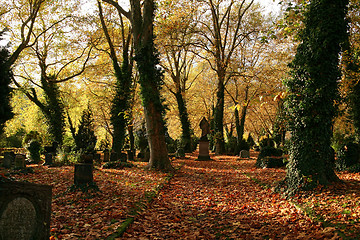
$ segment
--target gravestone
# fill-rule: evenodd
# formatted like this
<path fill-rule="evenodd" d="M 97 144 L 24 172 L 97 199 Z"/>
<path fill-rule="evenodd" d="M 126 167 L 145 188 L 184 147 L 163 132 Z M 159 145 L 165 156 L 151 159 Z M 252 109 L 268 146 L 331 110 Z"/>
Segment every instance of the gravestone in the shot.
<path fill-rule="evenodd" d="M 50 153 L 45 153 L 45 161 L 43 165 L 52 165 L 53 163 L 53 154 L 49 152 Z"/>
<path fill-rule="evenodd" d="M 250 152 L 246 150 L 241 150 L 239 155 L 241 159 L 242 158 L 250 158 Z"/>
<path fill-rule="evenodd" d="M 79 164 L 75 164 L 74 177 L 74 184 L 77 185 L 89 184 L 93 183 L 93 165 L 91 164 L 81 163 Z"/>
<path fill-rule="evenodd" d="M 197 160 L 202 161 L 212 160 L 211 159 L 209 155 L 209 141 L 207 140 L 199 140 L 199 155 L 197 159 Z"/>
<path fill-rule="evenodd" d="M 202 131 L 200 140 L 199 141 L 199 155 L 197 159 L 197 160 L 202 161 L 211 160 L 210 156 L 209 155 L 209 141 L 206 135 L 210 133 L 210 125 L 204 116 L 199 125 Z"/>
<path fill-rule="evenodd" d="M 15 153 L 13 152 L 5 152 L 4 154 L 3 163 L 3 167 L 7 168 L 11 168 L 14 162 L 15 157 Z"/>
<path fill-rule="evenodd" d="M 31 183 L 9 181 L 5 182 L 0 182 L 0 239 L 3 240 L 48 240 L 50 236 L 51 196 L 52 198 L 52 187 L 47 185 L 40 185 Z"/>
<path fill-rule="evenodd" d="M 25 157 L 26 159 L 25 155 L 21 154 L 16 154 L 15 157 L 15 168 L 25 168 L 26 166 L 25 161 Z"/>

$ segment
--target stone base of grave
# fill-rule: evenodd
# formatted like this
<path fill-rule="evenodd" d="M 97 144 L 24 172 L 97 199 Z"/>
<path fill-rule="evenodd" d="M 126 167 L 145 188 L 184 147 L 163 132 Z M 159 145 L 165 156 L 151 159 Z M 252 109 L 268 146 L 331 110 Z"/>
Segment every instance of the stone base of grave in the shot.
<path fill-rule="evenodd" d="M 52 187 L 47 185 L 43 185 L 21 182 L 10 181 L 8 182 L 0 182 L 0 239 L 4 240 L 25 239 L 35 239 L 42 240 L 49 239 L 50 235 L 51 200 L 52 198 Z"/>
<path fill-rule="evenodd" d="M 74 183 L 75 185 L 79 185 L 92 184 L 93 182 L 93 165 L 91 164 L 75 164 L 74 177 Z"/>
<path fill-rule="evenodd" d="M 197 159 L 199 161 L 205 161 L 212 160 L 209 155 L 209 141 L 207 140 L 200 140 L 199 143 L 199 155 Z"/>

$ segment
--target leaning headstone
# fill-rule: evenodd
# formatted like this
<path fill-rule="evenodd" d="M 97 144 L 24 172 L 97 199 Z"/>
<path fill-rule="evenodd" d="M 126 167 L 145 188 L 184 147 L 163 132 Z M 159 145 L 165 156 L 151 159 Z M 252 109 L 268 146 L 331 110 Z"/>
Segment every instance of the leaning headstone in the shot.
<path fill-rule="evenodd" d="M 21 154 L 16 154 L 15 157 L 15 168 L 25 168 L 26 166 L 25 161 L 25 157 L 26 159 L 25 155 Z"/>
<path fill-rule="evenodd" d="M 250 152 L 246 150 L 241 150 L 239 155 L 241 159 L 242 158 L 250 158 Z"/>
<path fill-rule="evenodd" d="M 0 182 L 0 240 L 48 240 L 50 236 L 50 223 L 51 209 L 52 187 L 47 185 L 41 185 L 30 183 L 9 181 L 7 182 Z"/>
<path fill-rule="evenodd" d="M 3 163 L 3 167 L 7 168 L 11 168 L 13 164 L 15 157 L 15 156 L 14 152 L 5 152 L 4 154 Z"/>
<path fill-rule="evenodd" d="M 92 164 L 88 164 L 82 163 L 80 164 L 75 164 L 74 177 L 74 184 L 76 185 L 80 185 L 89 184 L 93 183 L 93 166 Z"/>

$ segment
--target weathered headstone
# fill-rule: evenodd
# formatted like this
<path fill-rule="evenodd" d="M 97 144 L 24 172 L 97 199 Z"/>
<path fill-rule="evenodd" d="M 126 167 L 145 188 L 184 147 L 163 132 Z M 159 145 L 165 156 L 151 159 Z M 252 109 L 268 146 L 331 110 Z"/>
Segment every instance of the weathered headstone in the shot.
<path fill-rule="evenodd" d="M 93 183 L 93 166 L 92 164 L 88 164 L 83 163 L 79 164 L 75 164 L 74 177 L 74 184 L 77 185 L 89 184 Z"/>
<path fill-rule="evenodd" d="M 48 240 L 50 236 L 50 226 L 52 186 L 33 184 L 34 183 L 16 182 L 9 181 L 7 182 L 0 182 L 0 240 Z"/>
<path fill-rule="evenodd" d="M 241 150 L 239 155 L 241 159 L 242 158 L 250 158 L 250 152 L 246 150 Z"/>
<path fill-rule="evenodd" d="M 26 159 L 25 155 L 21 154 L 16 154 L 15 157 L 15 168 L 25 168 L 26 166 L 25 161 L 25 157 Z"/>
<path fill-rule="evenodd" d="M 14 162 L 15 156 L 14 152 L 5 152 L 4 154 L 3 163 L 3 167 L 7 168 L 11 168 Z"/>

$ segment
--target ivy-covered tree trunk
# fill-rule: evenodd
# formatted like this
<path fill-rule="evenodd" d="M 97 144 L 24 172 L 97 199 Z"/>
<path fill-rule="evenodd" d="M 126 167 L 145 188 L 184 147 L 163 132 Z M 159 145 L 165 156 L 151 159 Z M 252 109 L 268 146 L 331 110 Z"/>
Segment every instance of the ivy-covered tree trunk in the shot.
<path fill-rule="evenodd" d="M 214 116 L 214 134 L 215 139 L 216 151 L 217 154 L 221 154 L 225 152 L 224 133 L 223 121 L 224 115 L 224 93 L 225 89 L 224 84 L 224 76 L 220 75 L 218 75 L 219 80 L 218 78 L 217 98 L 217 102 L 215 107 Z"/>
<path fill-rule="evenodd" d="M 119 63 L 114 45 L 107 28 L 103 14 L 101 3 L 99 0 L 98 3 L 99 15 L 103 31 L 108 43 L 110 51 L 110 56 L 112 61 L 116 79 L 115 93 L 111 107 L 111 115 L 110 119 L 113 127 L 113 138 L 112 149 L 119 154 L 122 151 L 125 141 L 126 130 L 129 123 L 129 119 L 131 119 L 131 109 L 130 103 L 132 96 L 131 92 L 132 88 L 132 76 L 133 62 L 131 58 L 132 53 L 129 49 L 131 41 L 131 35 L 130 33 L 126 36 L 124 23 L 120 15 L 122 46 L 122 64 L 120 67 Z"/>
<path fill-rule="evenodd" d="M 289 126 L 292 134 L 291 141 L 290 154 L 287 175 L 288 192 L 292 193 L 300 189 L 309 189 L 320 184 L 325 185 L 338 179 L 333 169 L 334 155 L 331 146 L 332 128 L 333 120 L 336 110 L 334 101 L 338 95 L 337 88 L 337 82 L 340 77 L 340 72 L 338 67 L 340 46 L 346 37 L 347 26 L 345 20 L 347 0 L 311 0 L 305 15 L 304 28 L 300 35 L 302 42 L 299 46 L 294 60 L 291 65 L 292 69 L 292 77 L 287 83 L 288 90 L 287 111 L 290 121 Z"/>
<path fill-rule="evenodd" d="M 241 146 L 243 139 L 245 124 L 246 116 L 247 112 L 248 104 L 242 106 L 240 115 L 239 117 L 239 113 L 238 108 L 235 108 L 235 112 L 234 113 L 235 117 L 235 121 L 237 134 L 237 149 L 235 150 L 242 150 L 241 147 Z M 239 152 L 235 153 L 238 154 L 238 153 Z"/>
<path fill-rule="evenodd" d="M 5 122 L 13 117 L 12 109 L 10 105 L 10 97 L 11 89 L 9 85 L 11 81 L 11 76 L 12 72 L 11 72 L 9 67 L 6 63 L 9 57 L 9 52 L 5 49 L 0 49 L 0 136 L 3 132 L 3 130 Z M 1 33 L 0 36 L 1 38 Z"/>
<path fill-rule="evenodd" d="M 155 4 L 153 0 L 146 0 L 141 4 L 139 0 L 130 0 L 131 10 L 131 19 L 133 34 L 135 53 L 135 57 L 140 77 L 139 79 L 146 121 L 146 126 L 150 151 L 150 158 L 148 167 L 160 170 L 174 170 L 169 159 L 165 138 L 166 129 L 164 119 L 163 120 L 164 109 L 160 95 L 160 91 L 162 83 L 162 73 L 158 65 L 159 63 L 159 59 L 154 44 L 153 27 Z M 143 6 L 143 10 L 141 12 L 141 6 Z"/>
<path fill-rule="evenodd" d="M 131 69 L 129 72 L 129 64 L 127 58 L 123 60 L 122 68 L 116 63 L 114 62 L 115 75 L 117 79 L 115 91 L 115 95 L 112 102 L 111 111 L 111 117 L 110 119 L 113 126 L 113 143 L 112 147 L 115 152 L 119 153 L 122 151 L 125 140 L 126 130 L 129 122 L 130 116 L 130 104 L 132 83 Z"/>
<path fill-rule="evenodd" d="M 187 109 L 186 104 L 181 91 L 180 90 L 175 93 L 175 94 L 177 102 L 179 114 L 180 122 L 181 122 L 182 130 L 181 141 L 183 142 L 184 146 L 184 151 L 188 153 L 191 152 L 191 127 Z"/>

